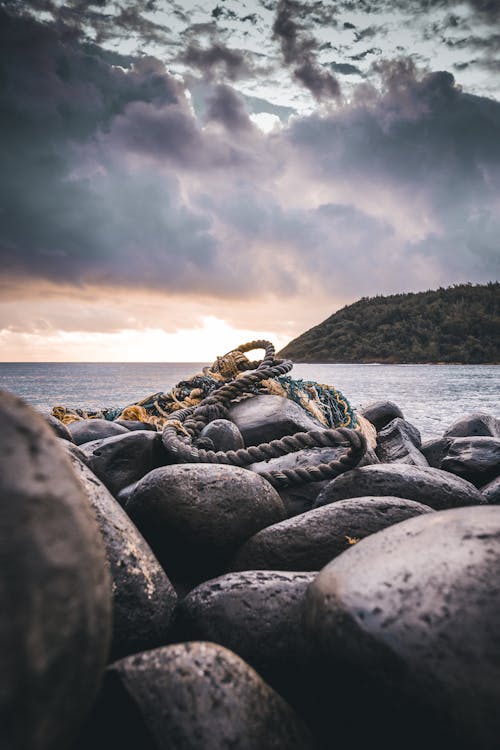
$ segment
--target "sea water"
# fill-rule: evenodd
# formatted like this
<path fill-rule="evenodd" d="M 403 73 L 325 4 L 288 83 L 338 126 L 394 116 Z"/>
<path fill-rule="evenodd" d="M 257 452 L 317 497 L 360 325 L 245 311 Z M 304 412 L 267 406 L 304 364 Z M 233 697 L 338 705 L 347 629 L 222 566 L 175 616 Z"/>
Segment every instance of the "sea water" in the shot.
<path fill-rule="evenodd" d="M 405 365 L 299 364 L 294 366 L 290 376 L 333 385 L 345 395 L 354 407 L 361 408 L 376 400 L 391 400 L 400 406 L 406 418 L 421 431 L 423 439 L 438 436 L 456 419 L 467 413 L 480 411 L 500 417 L 500 366 L 478 365 Z M 13 392 L 41 411 L 49 410 L 55 405 L 92 408 L 126 406 L 158 391 L 167 391 L 178 382 L 200 371 L 206 363 L 0 363 L 0 388 Z"/>

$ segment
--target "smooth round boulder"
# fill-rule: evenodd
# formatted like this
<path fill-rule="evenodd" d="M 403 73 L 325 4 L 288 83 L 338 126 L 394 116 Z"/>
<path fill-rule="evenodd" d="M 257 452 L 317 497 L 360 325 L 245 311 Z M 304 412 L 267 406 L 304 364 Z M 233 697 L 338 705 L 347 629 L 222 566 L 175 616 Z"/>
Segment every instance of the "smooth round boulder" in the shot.
<path fill-rule="evenodd" d="M 77 457 L 72 457 L 73 468 L 80 481 L 93 508 L 104 540 L 112 580 L 113 602 L 113 622 L 112 639 L 109 659 L 114 660 L 121 657 L 167 643 L 169 626 L 176 605 L 177 597 L 172 585 L 147 543 L 125 512 L 100 480 Z"/>
<path fill-rule="evenodd" d="M 284 519 L 286 515 L 282 500 L 270 484 L 256 473 L 235 466 L 212 464 L 184 464 L 157 468 L 140 480 L 127 504 L 127 512 L 146 538 L 171 579 L 202 581 L 224 572 L 227 562 L 241 544 L 260 529 Z"/>
<path fill-rule="evenodd" d="M 233 570 L 318 571 L 335 557 L 363 538 L 414 516 L 433 512 L 430 507 L 410 500 L 394 497 L 361 497 L 332 503 L 266 528 L 254 535 L 240 548 L 231 564 Z"/>
<path fill-rule="evenodd" d="M 413 750 L 421 747 L 495 750 L 500 734 L 500 714 L 497 709 L 500 699 L 500 600 L 495 572 L 500 565 L 500 507 L 455 509 L 414 518 L 365 539 L 324 568 L 309 588 L 304 601 L 306 626 L 313 648 L 317 669 L 318 711 L 323 713 L 325 730 L 331 729 L 331 711 L 335 706 L 336 740 L 363 749 L 368 744 L 396 750 L 403 744 Z"/>
<path fill-rule="evenodd" d="M 136 420 L 115 419 L 114 423 L 124 427 L 130 431 L 150 431 L 155 432 L 157 431 L 155 425 L 150 423 Z"/>
<path fill-rule="evenodd" d="M 500 419 L 488 414 L 478 412 L 463 416 L 457 420 L 443 433 L 443 437 L 449 438 L 486 436 L 500 438 Z"/>
<path fill-rule="evenodd" d="M 129 433 L 127 428 L 114 422 L 103 419 L 82 419 L 70 423 L 68 426 L 69 431 L 75 444 L 80 445 L 91 441 L 103 439 L 117 435 Z"/>
<path fill-rule="evenodd" d="M 0 392 L 0 567 L 0 728 L 0 747 L 8 749 L 50 750 L 70 745 L 94 698 L 106 662 L 111 626 L 111 585 L 102 538 L 85 494 L 56 435 L 38 414 L 19 399 L 5 392 Z"/>
<path fill-rule="evenodd" d="M 491 504 L 500 504 L 500 476 L 498 477 L 482 487 L 480 491 L 486 503 Z"/>
<path fill-rule="evenodd" d="M 100 698 L 93 719 L 79 746 L 83 748 L 133 750 L 227 750 L 234 748 L 241 750 L 312 750 L 313 744 L 309 732 L 295 713 L 276 692 L 264 682 L 258 674 L 237 655 L 219 645 L 202 642 L 192 642 L 172 645 L 131 656 L 116 662 L 108 668 Z"/>
<path fill-rule="evenodd" d="M 479 487 L 500 475 L 500 438 L 482 436 L 467 438 L 453 438 L 446 454 L 441 461 L 441 467 L 444 471 L 451 472 L 465 479 Z"/>
<path fill-rule="evenodd" d="M 297 696 L 304 692 L 305 671 L 309 662 L 309 645 L 304 636 L 302 625 L 302 600 L 308 586 L 315 578 L 316 573 L 259 570 L 226 574 L 206 582 L 193 589 L 180 603 L 175 616 L 174 638 L 180 640 L 204 640 L 218 643 L 234 651 L 259 672 L 265 680 L 286 697 Z"/>
<path fill-rule="evenodd" d="M 421 443 L 420 431 L 410 423 L 400 418 L 396 418 L 378 432 L 376 453 L 379 459 L 383 463 L 390 463 L 394 462 L 403 463 L 420 466 L 428 466 L 428 462 L 420 451 Z"/>
<path fill-rule="evenodd" d="M 480 492 L 470 482 L 444 471 L 428 467 L 420 467 L 404 464 L 394 463 L 367 466 L 349 471 L 332 480 L 317 498 L 314 507 L 319 507 L 340 500 L 371 495 L 378 496 L 392 496 L 414 500 L 437 510 L 455 507 L 480 504 L 484 502 Z"/>
<path fill-rule="evenodd" d="M 215 419 L 204 427 L 201 431 L 199 437 L 211 440 L 213 446 L 213 450 L 220 451 L 238 450 L 245 447 L 241 433 L 235 424 L 229 420 L 223 419 Z"/>
<path fill-rule="evenodd" d="M 58 437 L 70 442 L 73 442 L 73 438 L 67 426 L 57 418 L 51 414 L 42 414 L 44 419 Z"/>
<path fill-rule="evenodd" d="M 404 419 L 403 411 L 393 402 L 389 401 L 377 401 L 370 404 L 360 410 L 360 414 L 373 424 L 377 431 L 381 430 L 394 419 L 400 417 L 398 418 Z"/>
<path fill-rule="evenodd" d="M 247 447 L 267 442 L 300 432 L 325 429 L 324 425 L 310 415 L 306 410 L 290 399 L 275 395 L 260 395 L 247 398 L 229 407 L 229 418 L 235 423 L 242 435 L 244 442 Z"/>

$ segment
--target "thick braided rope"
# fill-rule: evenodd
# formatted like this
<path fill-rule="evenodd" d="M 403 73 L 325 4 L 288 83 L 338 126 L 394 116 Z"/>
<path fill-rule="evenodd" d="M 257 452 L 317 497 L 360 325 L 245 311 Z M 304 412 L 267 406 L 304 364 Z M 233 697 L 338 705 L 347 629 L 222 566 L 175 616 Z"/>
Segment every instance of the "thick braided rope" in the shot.
<path fill-rule="evenodd" d="M 282 487 L 294 484 L 330 479 L 358 464 L 366 450 L 366 441 L 363 435 L 351 429 L 343 428 L 300 433 L 267 443 L 234 451 L 211 451 L 193 446 L 192 441 L 209 422 L 217 418 L 227 417 L 227 405 L 261 381 L 284 374 L 292 369 L 293 363 L 289 360 L 276 360 L 273 344 L 260 339 L 238 347 L 238 351 L 243 352 L 261 348 L 265 350 L 265 358 L 256 364 L 255 370 L 241 372 L 235 379 L 223 385 L 214 393 L 206 398 L 198 405 L 177 411 L 168 418 L 163 430 L 162 441 L 167 451 L 180 463 L 211 463 L 228 464 L 243 467 L 253 463 L 312 447 L 348 447 L 347 453 L 335 460 L 324 464 L 287 470 L 261 473 L 273 486 Z"/>

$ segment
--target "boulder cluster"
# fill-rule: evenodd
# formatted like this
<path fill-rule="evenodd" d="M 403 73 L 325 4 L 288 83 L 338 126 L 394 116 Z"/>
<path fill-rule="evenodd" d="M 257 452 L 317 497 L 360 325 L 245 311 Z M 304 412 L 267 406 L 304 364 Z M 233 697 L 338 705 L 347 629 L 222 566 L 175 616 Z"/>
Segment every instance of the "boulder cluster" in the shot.
<path fill-rule="evenodd" d="M 358 466 L 334 478 L 275 489 L 262 473 L 332 461 L 344 448 L 311 448 L 243 467 L 211 463 L 180 464 L 164 447 L 162 436 L 147 423 L 93 419 L 64 424 L 47 415 L 40 415 L 10 393 L 0 393 L 0 747 L 10 750 L 289 750 L 382 747 L 496 750 L 500 742 L 500 419 L 482 413 L 467 415 L 450 426 L 440 438 L 422 443 L 419 431 L 393 402 L 376 402 L 360 412 L 377 429 L 376 447 L 368 450 Z M 295 403 L 274 395 L 259 395 L 233 405 L 225 418 L 208 423 L 200 438 L 217 450 L 236 450 L 322 426 Z"/>

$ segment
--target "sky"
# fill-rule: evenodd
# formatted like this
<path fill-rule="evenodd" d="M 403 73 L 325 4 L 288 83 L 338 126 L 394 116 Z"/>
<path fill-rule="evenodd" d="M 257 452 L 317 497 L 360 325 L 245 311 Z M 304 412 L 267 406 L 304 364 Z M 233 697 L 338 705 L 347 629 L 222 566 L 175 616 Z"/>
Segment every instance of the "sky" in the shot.
<path fill-rule="evenodd" d="M 365 296 L 424 290 L 463 282 L 482 283 L 500 279 L 500 0 L 309 0 L 220 0 L 210 3 L 152 0 L 67 0 L 0 0 L 0 361 L 209 361 L 249 339 L 268 338 L 279 348 L 338 309 Z"/>

